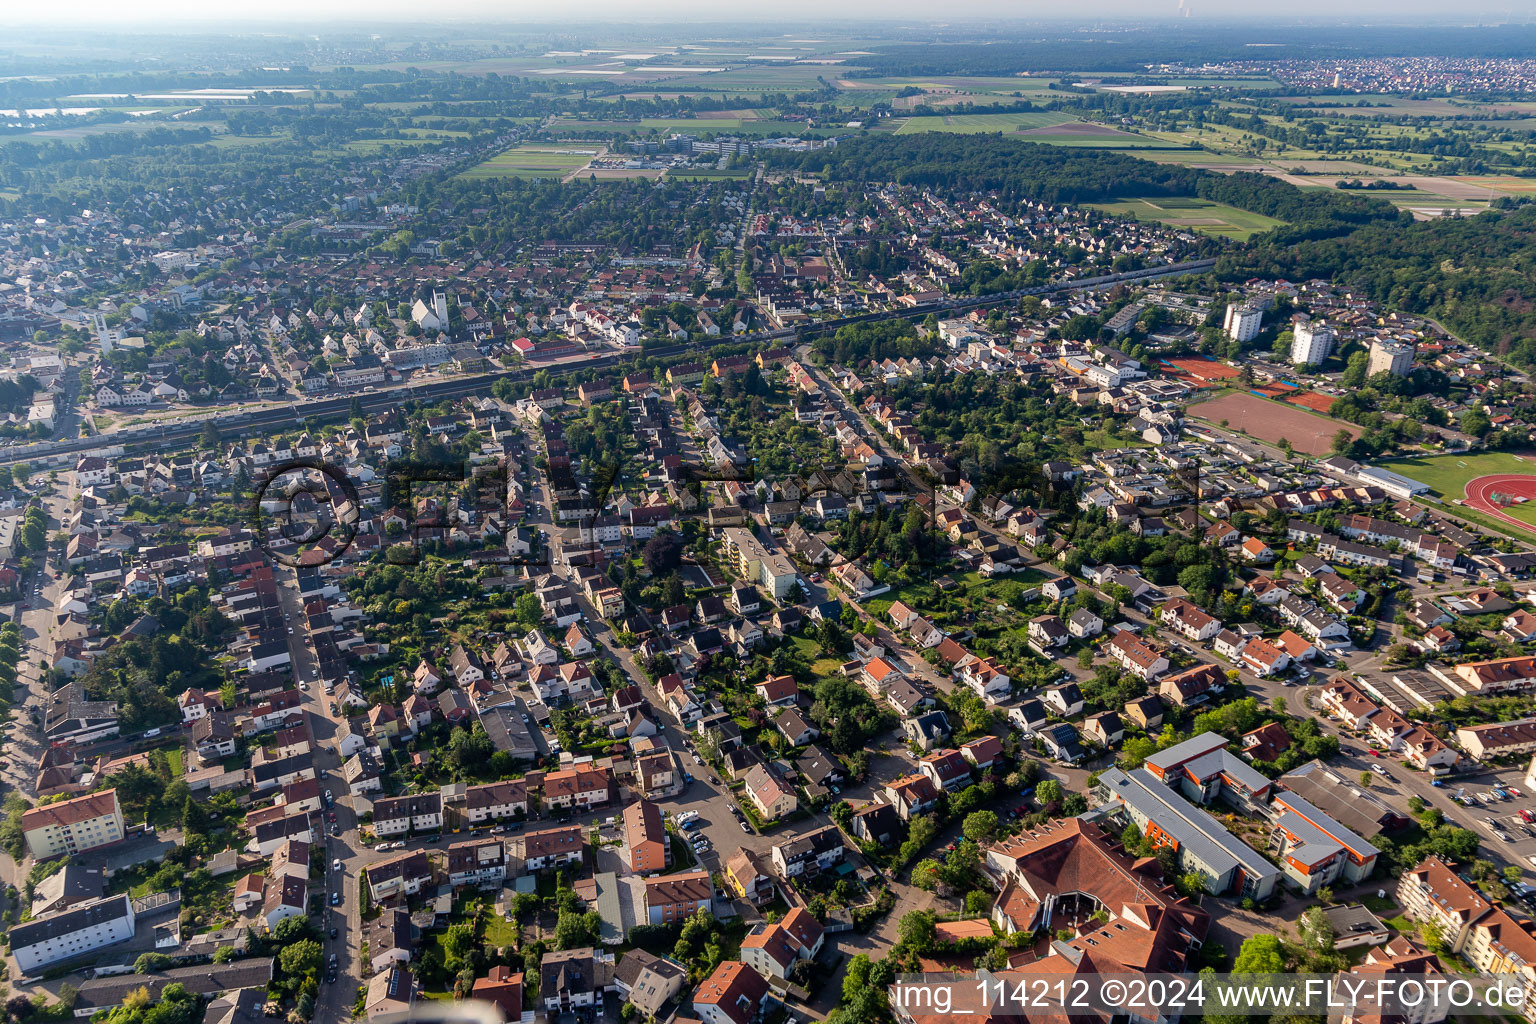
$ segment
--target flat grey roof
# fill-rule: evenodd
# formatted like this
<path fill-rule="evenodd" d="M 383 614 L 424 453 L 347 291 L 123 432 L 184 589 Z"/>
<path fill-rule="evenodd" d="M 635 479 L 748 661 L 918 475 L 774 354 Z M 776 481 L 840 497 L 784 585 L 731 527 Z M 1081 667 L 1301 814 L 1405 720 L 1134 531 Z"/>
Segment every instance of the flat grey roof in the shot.
<path fill-rule="evenodd" d="M 1367 857 L 1380 852 L 1374 845 L 1295 792 L 1280 792 L 1276 799 L 1283 801 L 1295 814 L 1282 813 L 1280 820 L 1290 825 L 1287 819 L 1298 815 L 1313 826 L 1318 835 L 1330 838 L 1361 857 Z M 1299 835 L 1304 835 L 1304 831 L 1292 829 Z"/>
<path fill-rule="evenodd" d="M 1241 868 L 1250 876 L 1258 878 L 1276 878 L 1280 873 L 1268 860 L 1227 832 L 1225 828 L 1205 811 L 1180 797 L 1143 768 L 1127 773 L 1117 768 L 1111 768 L 1100 775 L 1099 784 L 1175 840 L 1195 858 L 1223 875 L 1234 868 Z"/>
<path fill-rule="evenodd" d="M 1146 763 L 1165 770 L 1169 766 L 1192 760 L 1215 749 L 1224 748 L 1228 742 L 1226 738 L 1215 733 L 1205 732 L 1160 751 L 1146 759 Z"/>

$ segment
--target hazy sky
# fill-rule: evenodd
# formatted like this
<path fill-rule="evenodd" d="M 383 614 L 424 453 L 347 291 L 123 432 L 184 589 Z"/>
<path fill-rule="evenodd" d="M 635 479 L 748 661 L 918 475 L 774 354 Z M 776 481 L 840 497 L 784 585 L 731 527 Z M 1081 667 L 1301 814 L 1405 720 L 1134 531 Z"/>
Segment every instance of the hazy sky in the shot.
<path fill-rule="evenodd" d="M 151 21 L 171 20 L 183 24 L 240 21 L 279 23 L 337 21 L 359 30 L 372 22 L 468 20 L 560 24 L 603 20 L 636 23 L 678 20 L 693 22 L 897 18 L 926 23 L 947 19 L 1137 18 L 1174 16 L 1178 0 L 1085 0 L 1065 5 L 1056 0 L 964 0 L 938 5 L 925 0 L 778 0 L 759 5 L 722 3 L 718 0 L 543 0 L 432 0 L 227 0 L 215 3 L 174 0 L 53 0 L 42 3 L 17 3 L 0 15 L 0 22 L 117 23 L 152 29 Z M 1422 19 L 1466 24 L 1478 21 L 1531 21 L 1536 15 L 1530 2 L 1474 0 L 1448 5 L 1441 0 L 1290 0 L 1280 5 L 1256 3 L 1252 0 L 1186 0 L 1194 19 L 1260 18 L 1271 21 L 1283 18 L 1365 19 L 1398 22 Z M 879 32 L 879 20 L 865 26 L 866 31 Z"/>

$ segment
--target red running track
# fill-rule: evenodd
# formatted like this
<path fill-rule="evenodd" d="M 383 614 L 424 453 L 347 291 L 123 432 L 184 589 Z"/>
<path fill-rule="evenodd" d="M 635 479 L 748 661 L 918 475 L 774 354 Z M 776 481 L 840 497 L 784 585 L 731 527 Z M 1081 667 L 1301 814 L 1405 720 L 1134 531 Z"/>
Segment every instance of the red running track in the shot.
<path fill-rule="evenodd" d="M 1528 532 L 1536 533 L 1536 526 L 1509 515 L 1491 501 L 1489 495 L 1496 493 L 1523 497 L 1536 500 L 1536 475 L 1510 474 L 1483 475 L 1470 481 L 1465 486 L 1466 497 L 1464 503 L 1468 506 Z"/>

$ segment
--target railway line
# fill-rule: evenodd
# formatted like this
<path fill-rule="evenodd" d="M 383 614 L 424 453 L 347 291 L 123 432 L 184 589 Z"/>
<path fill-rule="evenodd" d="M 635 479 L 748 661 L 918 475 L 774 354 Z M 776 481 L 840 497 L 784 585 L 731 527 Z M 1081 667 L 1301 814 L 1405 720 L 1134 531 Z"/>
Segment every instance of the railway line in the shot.
<path fill-rule="evenodd" d="M 627 363 L 637 356 L 664 358 L 693 353 L 703 356 L 720 347 L 763 341 L 801 341 L 827 334 L 845 326 L 898 319 L 918 319 L 937 313 L 952 315 L 1030 296 L 1097 289 L 1134 281 L 1197 273 L 1214 267 L 1215 259 L 1203 259 L 1147 269 L 1053 283 L 974 297 L 952 297 L 913 305 L 910 309 L 876 311 L 759 333 L 744 338 L 736 336 L 643 349 L 640 353 L 616 353 L 543 365 L 531 364 L 513 369 L 302 401 L 253 412 L 215 414 L 168 424 L 147 425 L 101 435 L 0 448 L 0 464 L 51 463 L 67 455 L 119 448 L 125 451 L 162 450 L 169 444 L 199 436 L 210 421 L 222 436 L 296 426 L 308 420 L 324 420 L 348 415 L 355 399 L 366 413 L 384 411 L 410 400 L 432 400 L 487 393 L 497 381 L 528 381 L 541 371 L 556 379 Z"/>

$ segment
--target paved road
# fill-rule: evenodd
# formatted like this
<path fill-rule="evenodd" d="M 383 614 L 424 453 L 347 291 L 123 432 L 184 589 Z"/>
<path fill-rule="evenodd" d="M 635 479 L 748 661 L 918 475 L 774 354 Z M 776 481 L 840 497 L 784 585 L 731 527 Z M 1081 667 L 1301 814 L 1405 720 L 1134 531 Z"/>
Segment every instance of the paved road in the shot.
<path fill-rule="evenodd" d="M 369 972 L 356 960 L 361 940 L 357 879 L 362 868 L 377 856 L 360 842 L 357 818 L 340 771 L 342 761 L 336 752 L 335 737 L 343 716 L 330 714 L 330 704 L 317 679 L 317 660 L 304 623 L 303 605 L 294 570 L 283 567 L 277 569 L 279 603 L 292 632 L 288 639 L 295 680 L 307 687 L 304 705 L 317 747 L 315 759 L 322 792 L 328 790 L 337 797 L 334 808 L 322 816 L 328 833 L 334 816 L 339 836 L 324 835 L 316 850 L 326 868 L 319 922 L 327 960 L 334 953 L 338 959 L 338 979 L 334 984 L 322 982 L 317 1000 L 315 1020 L 344 1020 L 350 1013 L 358 985 L 365 984 Z M 341 894 L 341 905 L 333 907 L 330 902 L 331 893 Z M 330 864 L 340 858 L 343 870 L 333 871 Z M 329 935 L 331 928 L 338 930 L 334 941 Z"/>

